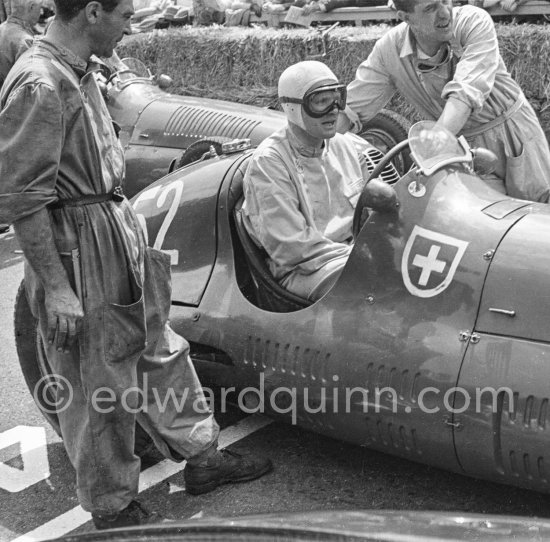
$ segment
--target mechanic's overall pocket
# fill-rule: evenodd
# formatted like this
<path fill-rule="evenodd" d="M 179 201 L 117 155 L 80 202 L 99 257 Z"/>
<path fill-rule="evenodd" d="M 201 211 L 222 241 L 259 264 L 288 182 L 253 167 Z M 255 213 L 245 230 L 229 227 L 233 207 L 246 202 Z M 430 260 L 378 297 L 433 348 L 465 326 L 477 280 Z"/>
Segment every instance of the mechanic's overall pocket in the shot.
<path fill-rule="evenodd" d="M 143 293 L 140 287 L 140 295 L 137 301 L 129 305 L 107 304 L 104 308 L 103 314 L 104 320 L 104 340 L 105 358 L 108 363 L 113 363 L 122 362 L 140 353 L 145 349 L 147 336 L 146 325 L 144 299 Z"/>
<path fill-rule="evenodd" d="M 523 141 L 522 151 L 519 156 L 511 157 L 507 157 L 505 185 L 509 196 L 532 201 L 546 201 L 548 196 L 548 183 L 545 177 L 542 173 L 546 170 L 545 152 L 544 145 L 541 150 L 540 140 L 534 138 Z"/>
<path fill-rule="evenodd" d="M 171 272 L 170 268 L 171 260 L 169 255 L 147 246 L 145 258 L 145 271 L 144 296 L 147 319 L 147 324 L 148 334 L 152 337 L 161 332 L 168 318 L 171 304 Z"/>
<path fill-rule="evenodd" d="M 515 198 L 525 199 L 529 193 L 529 183 L 534 181 L 530 176 L 532 173 L 530 170 L 525 147 L 524 147 L 518 156 L 507 156 L 506 165 L 505 184 L 506 190 L 508 195 Z"/>

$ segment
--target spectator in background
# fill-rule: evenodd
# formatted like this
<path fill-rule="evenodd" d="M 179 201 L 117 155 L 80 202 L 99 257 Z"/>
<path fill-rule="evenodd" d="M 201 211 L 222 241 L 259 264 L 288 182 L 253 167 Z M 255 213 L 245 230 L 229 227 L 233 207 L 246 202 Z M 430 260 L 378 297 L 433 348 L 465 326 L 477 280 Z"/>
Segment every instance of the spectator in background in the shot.
<path fill-rule="evenodd" d="M 0 87 L 1 87 L 8 73 L 15 62 L 23 52 L 27 50 L 32 44 L 34 37 L 37 33 L 33 26 L 37 24 L 40 17 L 42 5 L 42 0 L 11 0 L 11 12 L 6 21 L 0 24 Z"/>
<path fill-rule="evenodd" d="M 370 7 L 386 5 L 385 0 L 316 0 L 309 3 L 303 8 L 303 15 L 308 15 L 317 12 L 329 12 L 337 8 L 350 7 Z"/>
<path fill-rule="evenodd" d="M 517 10 L 519 6 L 527 2 L 529 0 L 469 0 L 468 3 L 477 7 L 488 9 L 498 5 L 504 10 L 512 13 Z"/>
<path fill-rule="evenodd" d="M 34 25 L 38 22 L 41 12 L 41 0 L 11 0 L 11 3 L 2 3 L 7 9 L 8 13 L 7 18 L 0 26 L 0 89 L 12 66 L 22 53 L 28 49 L 32 44 L 34 37 L 37 33 L 34 29 Z M 0 233 L 4 233 L 9 229 L 9 225 L 0 223 Z"/>
<path fill-rule="evenodd" d="M 10 13 L 11 9 L 10 0 L 0 0 L 0 22 L 4 22 L 6 20 Z"/>

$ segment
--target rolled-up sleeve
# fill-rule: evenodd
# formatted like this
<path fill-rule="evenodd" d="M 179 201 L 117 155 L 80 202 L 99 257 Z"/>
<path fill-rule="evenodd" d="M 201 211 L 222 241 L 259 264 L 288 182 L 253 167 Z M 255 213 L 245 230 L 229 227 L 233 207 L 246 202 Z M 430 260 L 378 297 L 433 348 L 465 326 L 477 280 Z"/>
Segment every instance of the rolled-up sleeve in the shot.
<path fill-rule="evenodd" d="M 0 116 L 0 222 L 10 223 L 33 214 L 58 199 L 55 188 L 64 132 L 62 128 L 63 119 L 61 105 L 53 89 L 43 84 L 28 83 L 16 88 L 7 99 Z"/>
<path fill-rule="evenodd" d="M 249 166 L 244 183 L 245 204 L 243 208 L 245 213 L 245 224 L 252 236 L 266 251 L 274 263 L 288 271 L 297 269 L 304 274 L 313 273 L 331 260 L 348 254 L 351 248 L 343 243 L 335 242 L 322 235 L 320 231 L 308 224 L 300 209 L 300 201 L 293 181 L 285 165 L 275 153 L 266 149 L 255 155 Z"/>
<path fill-rule="evenodd" d="M 348 96 L 347 101 L 347 105 L 354 113 L 358 115 L 359 119 L 362 124 L 374 117 L 386 104 L 396 92 L 396 88 L 381 53 L 381 47 L 383 47 L 386 40 L 382 39 L 377 42 L 368 58 L 358 66 L 355 78 L 347 87 Z"/>
<path fill-rule="evenodd" d="M 491 92 L 493 88 L 500 60 L 497 36 L 491 16 L 483 10 L 470 6 L 463 6 L 461 17 L 457 20 L 456 35 L 463 49 L 462 55 L 457 64 L 453 79 L 444 88 L 442 94 L 443 99 L 454 97 L 469 105 L 474 110 L 480 110 Z"/>

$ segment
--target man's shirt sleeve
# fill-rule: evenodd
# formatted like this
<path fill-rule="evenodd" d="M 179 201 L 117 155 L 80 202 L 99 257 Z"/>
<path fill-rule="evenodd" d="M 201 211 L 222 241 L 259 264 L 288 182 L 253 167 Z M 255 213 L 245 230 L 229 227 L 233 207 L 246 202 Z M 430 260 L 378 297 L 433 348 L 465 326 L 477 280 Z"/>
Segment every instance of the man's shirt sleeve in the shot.
<path fill-rule="evenodd" d="M 6 100 L 0 116 L 0 221 L 10 223 L 33 214 L 58 199 L 56 192 L 56 183 L 64 133 L 62 109 L 59 99 L 53 89 L 43 84 L 25 84 L 12 91 Z"/>
<path fill-rule="evenodd" d="M 354 113 L 358 115 L 359 119 L 362 124 L 374 117 L 386 104 L 396 92 L 396 88 L 388 70 L 384 63 L 381 52 L 381 47 L 383 47 L 386 40 L 381 39 L 376 44 L 373 50 L 367 59 L 358 67 L 355 78 L 348 86 L 347 90 L 348 94 L 347 105 Z M 350 121 L 354 122 L 353 117 Z"/>
<path fill-rule="evenodd" d="M 466 103 L 474 110 L 480 110 L 493 88 L 497 71 L 501 61 L 495 28 L 490 15 L 483 10 L 470 6 L 462 6 L 461 15 L 456 22 L 456 36 L 463 50 L 462 55 L 456 66 L 454 77 L 443 89 L 442 98 L 447 99 L 452 96 Z"/>

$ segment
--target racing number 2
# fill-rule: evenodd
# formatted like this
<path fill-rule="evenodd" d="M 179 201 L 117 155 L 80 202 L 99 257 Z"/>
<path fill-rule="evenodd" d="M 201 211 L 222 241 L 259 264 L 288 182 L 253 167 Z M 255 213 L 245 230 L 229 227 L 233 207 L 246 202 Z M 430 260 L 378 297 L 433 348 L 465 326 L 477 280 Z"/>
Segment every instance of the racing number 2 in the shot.
<path fill-rule="evenodd" d="M 144 215 L 138 212 L 139 207 L 143 204 L 152 200 L 156 200 L 156 208 L 160 209 L 164 207 L 170 193 L 174 193 L 167 213 L 157 233 L 153 246 L 156 250 L 161 250 L 171 256 L 171 265 L 177 265 L 180 253 L 176 250 L 168 250 L 162 248 L 166 234 L 170 226 L 176 215 L 182 197 L 184 185 L 183 180 L 178 179 L 165 186 L 155 186 L 139 194 L 133 204 L 134 209 L 144 232 L 146 243 L 149 244 L 149 233 L 147 227 L 147 223 Z"/>

